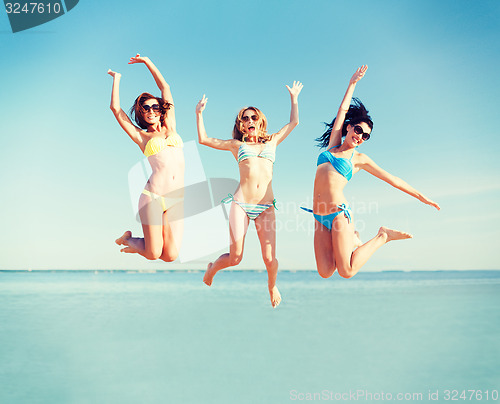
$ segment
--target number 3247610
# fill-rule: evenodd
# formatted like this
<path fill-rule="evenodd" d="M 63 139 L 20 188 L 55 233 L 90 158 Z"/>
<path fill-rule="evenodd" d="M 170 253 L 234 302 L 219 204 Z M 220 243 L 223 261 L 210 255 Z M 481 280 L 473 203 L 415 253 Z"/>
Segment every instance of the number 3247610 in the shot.
<path fill-rule="evenodd" d="M 479 401 L 483 400 L 488 401 L 490 400 L 497 401 L 499 397 L 499 393 L 498 390 L 470 390 L 444 390 L 444 400 L 449 401 L 447 400 L 456 401 L 460 400 L 469 401 Z"/>
<path fill-rule="evenodd" d="M 36 14 L 60 14 L 62 11 L 61 4 L 57 2 L 52 4 L 50 3 L 42 3 L 32 2 L 23 4 L 19 3 L 5 3 L 6 11 L 9 14 Z"/>

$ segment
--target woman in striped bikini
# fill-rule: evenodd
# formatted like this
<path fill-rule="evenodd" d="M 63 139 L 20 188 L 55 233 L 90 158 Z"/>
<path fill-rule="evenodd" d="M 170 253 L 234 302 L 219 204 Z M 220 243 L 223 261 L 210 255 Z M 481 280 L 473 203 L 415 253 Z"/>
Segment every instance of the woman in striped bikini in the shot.
<path fill-rule="evenodd" d="M 136 126 L 120 107 L 119 90 L 120 74 L 109 70 L 108 72 L 113 78 L 111 109 L 121 127 L 138 146 L 148 159 L 152 169 L 152 173 L 139 199 L 139 215 L 143 230 L 144 238 L 133 237 L 131 232 L 127 231 L 115 241 L 119 245 L 123 245 L 122 252 L 139 254 L 150 260 L 160 259 L 167 262 L 174 261 L 178 257 L 183 230 L 183 206 L 184 166 L 183 141 L 177 133 L 173 99 L 169 86 L 159 71 L 149 58 L 138 55 L 131 58 L 129 64 L 144 63 L 152 75 L 161 92 L 161 99 L 145 92 L 138 96 L 131 110 L 131 114 L 135 121 Z"/>
<path fill-rule="evenodd" d="M 204 95 L 197 105 L 196 112 L 199 143 L 220 150 L 230 151 L 237 160 L 240 174 L 240 183 L 234 195 L 230 195 L 225 201 L 232 202 L 230 212 L 230 251 L 208 265 L 203 280 L 210 287 L 216 273 L 222 269 L 239 264 L 243 256 L 244 242 L 250 220 L 254 220 L 261 247 L 261 251 L 268 275 L 268 287 L 272 306 L 276 307 L 281 302 L 281 296 L 276 285 L 278 262 L 275 256 L 276 233 L 274 205 L 275 201 L 272 188 L 272 180 L 276 146 L 282 142 L 298 124 L 298 96 L 303 86 L 300 82 L 294 82 L 291 88 L 287 86 L 291 99 L 291 109 L 290 122 L 279 131 L 271 135 L 267 134 L 267 120 L 263 113 L 255 107 L 248 107 L 241 109 L 236 118 L 233 130 L 232 139 L 224 140 L 208 137 L 205 130 L 202 113 L 206 106 L 207 100 Z"/>

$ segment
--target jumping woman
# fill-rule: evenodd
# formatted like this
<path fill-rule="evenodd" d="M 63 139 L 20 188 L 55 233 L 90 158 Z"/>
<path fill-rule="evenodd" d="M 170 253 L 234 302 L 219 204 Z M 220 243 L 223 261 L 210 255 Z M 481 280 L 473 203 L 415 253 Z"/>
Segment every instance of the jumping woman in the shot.
<path fill-rule="evenodd" d="M 139 95 L 132 106 L 130 114 L 135 124 L 120 107 L 119 92 L 120 74 L 110 70 L 108 72 L 113 78 L 111 101 L 111 110 L 122 128 L 148 159 L 152 169 L 152 173 L 139 199 L 139 214 L 144 234 L 143 238 L 132 237 L 132 233 L 127 231 L 115 241 L 119 245 L 124 245 L 122 252 L 139 254 L 150 260 L 160 259 L 167 262 L 175 260 L 179 253 L 183 229 L 182 219 L 183 215 L 184 158 L 182 140 L 176 131 L 174 104 L 169 86 L 159 71 L 149 58 L 138 55 L 130 59 L 129 64 L 142 63 L 148 68 L 161 92 L 161 98 L 145 92 Z"/>
<path fill-rule="evenodd" d="M 231 202 L 229 219 L 230 229 L 230 252 L 222 255 L 214 263 L 209 263 L 203 279 L 206 284 L 210 286 L 216 273 L 222 269 L 239 264 L 243 256 L 244 242 L 250 220 L 254 220 L 261 247 L 262 256 L 268 273 L 268 287 L 272 306 L 276 307 L 281 302 L 281 296 L 276 285 L 278 266 L 275 250 L 276 240 L 275 211 L 275 200 L 272 188 L 273 167 L 276 147 L 282 142 L 299 123 L 298 110 L 298 96 L 303 86 L 300 82 L 294 82 L 291 88 L 286 85 L 291 97 L 291 107 L 290 122 L 275 134 L 267 134 L 267 120 L 263 113 L 255 107 L 242 108 L 236 117 L 231 140 L 224 140 L 208 137 L 205 130 L 202 113 L 207 103 L 205 96 L 198 103 L 196 109 L 197 124 L 199 143 L 220 150 L 226 150 L 232 153 L 238 164 L 240 176 L 240 183 L 234 194 L 228 197 L 226 202 Z"/>
<path fill-rule="evenodd" d="M 314 249 L 318 273 L 324 278 L 329 278 L 337 269 L 340 276 L 347 278 L 354 276 L 378 248 L 390 241 L 411 238 L 408 233 L 381 227 L 375 237 L 355 249 L 358 245 L 352 221 L 352 213 L 342 192 L 354 173 L 364 170 L 398 189 L 439 210 L 439 205 L 426 197 L 401 179 L 394 176 L 379 167 L 366 155 L 355 150 L 369 139 L 373 127 L 373 123 L 364 105 L 357 99 L 351 104 L 352 97 L 356 84 L 365 74 L 368 66 L 361 66 L 353 75 L 337 114 L 323 135 L 317 139 L 319 146 L 328 149 L 319 155 L 314 185 L 313 211 L 315 222 Z"/>

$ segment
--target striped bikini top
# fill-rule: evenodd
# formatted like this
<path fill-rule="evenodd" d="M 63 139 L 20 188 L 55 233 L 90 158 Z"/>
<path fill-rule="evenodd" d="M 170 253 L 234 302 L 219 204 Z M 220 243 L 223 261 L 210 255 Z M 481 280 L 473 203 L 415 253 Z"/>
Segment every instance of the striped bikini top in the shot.
<path fill-rule="evenodd" d="M 318 156 L 317 165 L 323 164 L 328 162 L 332 164 L 336 171 L 346 178 L 349 181 L 352 177 L 353 166 L 352 163 L 352 158 L 354 154 L 354 149 L 350 159 L 343 158 L 339 157 L 335 157 L 330 151 L 335 147 L 333 147 L 325 151 Z"/>
<path fill-rule="evenodd" d="M 243 144 L 239 147 L 238 152 L 238 163 L 249 158 L 253 157 L 257 157 L 266 159 L 274 163 L 275 159 L 275 150 L 276 150 L 275 146 L 270 143 L 266 143 L 265 147 L 264 147 L 260 153 L 257 153 L 254 147 L 247 144 Z"/>
<path fill-rule="evenodd" d="M 175 147 L 183 147 L 183 142 L 180 136 L 176 133 L 172 134 L 165 138 L 160 136 L 153 137 L 148 141 L 144 150 L 144 155 L 147 157 L 154 155 L 158 153 L 168 146 Z"/>

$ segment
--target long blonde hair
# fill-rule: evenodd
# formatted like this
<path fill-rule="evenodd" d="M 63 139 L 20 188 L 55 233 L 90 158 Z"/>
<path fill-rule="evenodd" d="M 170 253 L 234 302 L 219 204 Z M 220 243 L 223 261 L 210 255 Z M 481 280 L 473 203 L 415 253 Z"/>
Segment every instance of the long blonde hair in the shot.
<path fill-rule="evenodd" d="M 258 108 L 251 106 L 245 107 L 240 110 L 236 118 L 232 134 L 233 139 L 236 139 L 245 142 L 247 137 L 247 136 L 243 131 L 243 121 L 242 117 L 247 110 L 253 110 L 258 117 L 256 124 L 256 128 L 258 139 L 262 139 L 262 142 L 265 143 L 271 140 L 273 136 L 267 133 L 267 120 L 265 116 Z"/>

